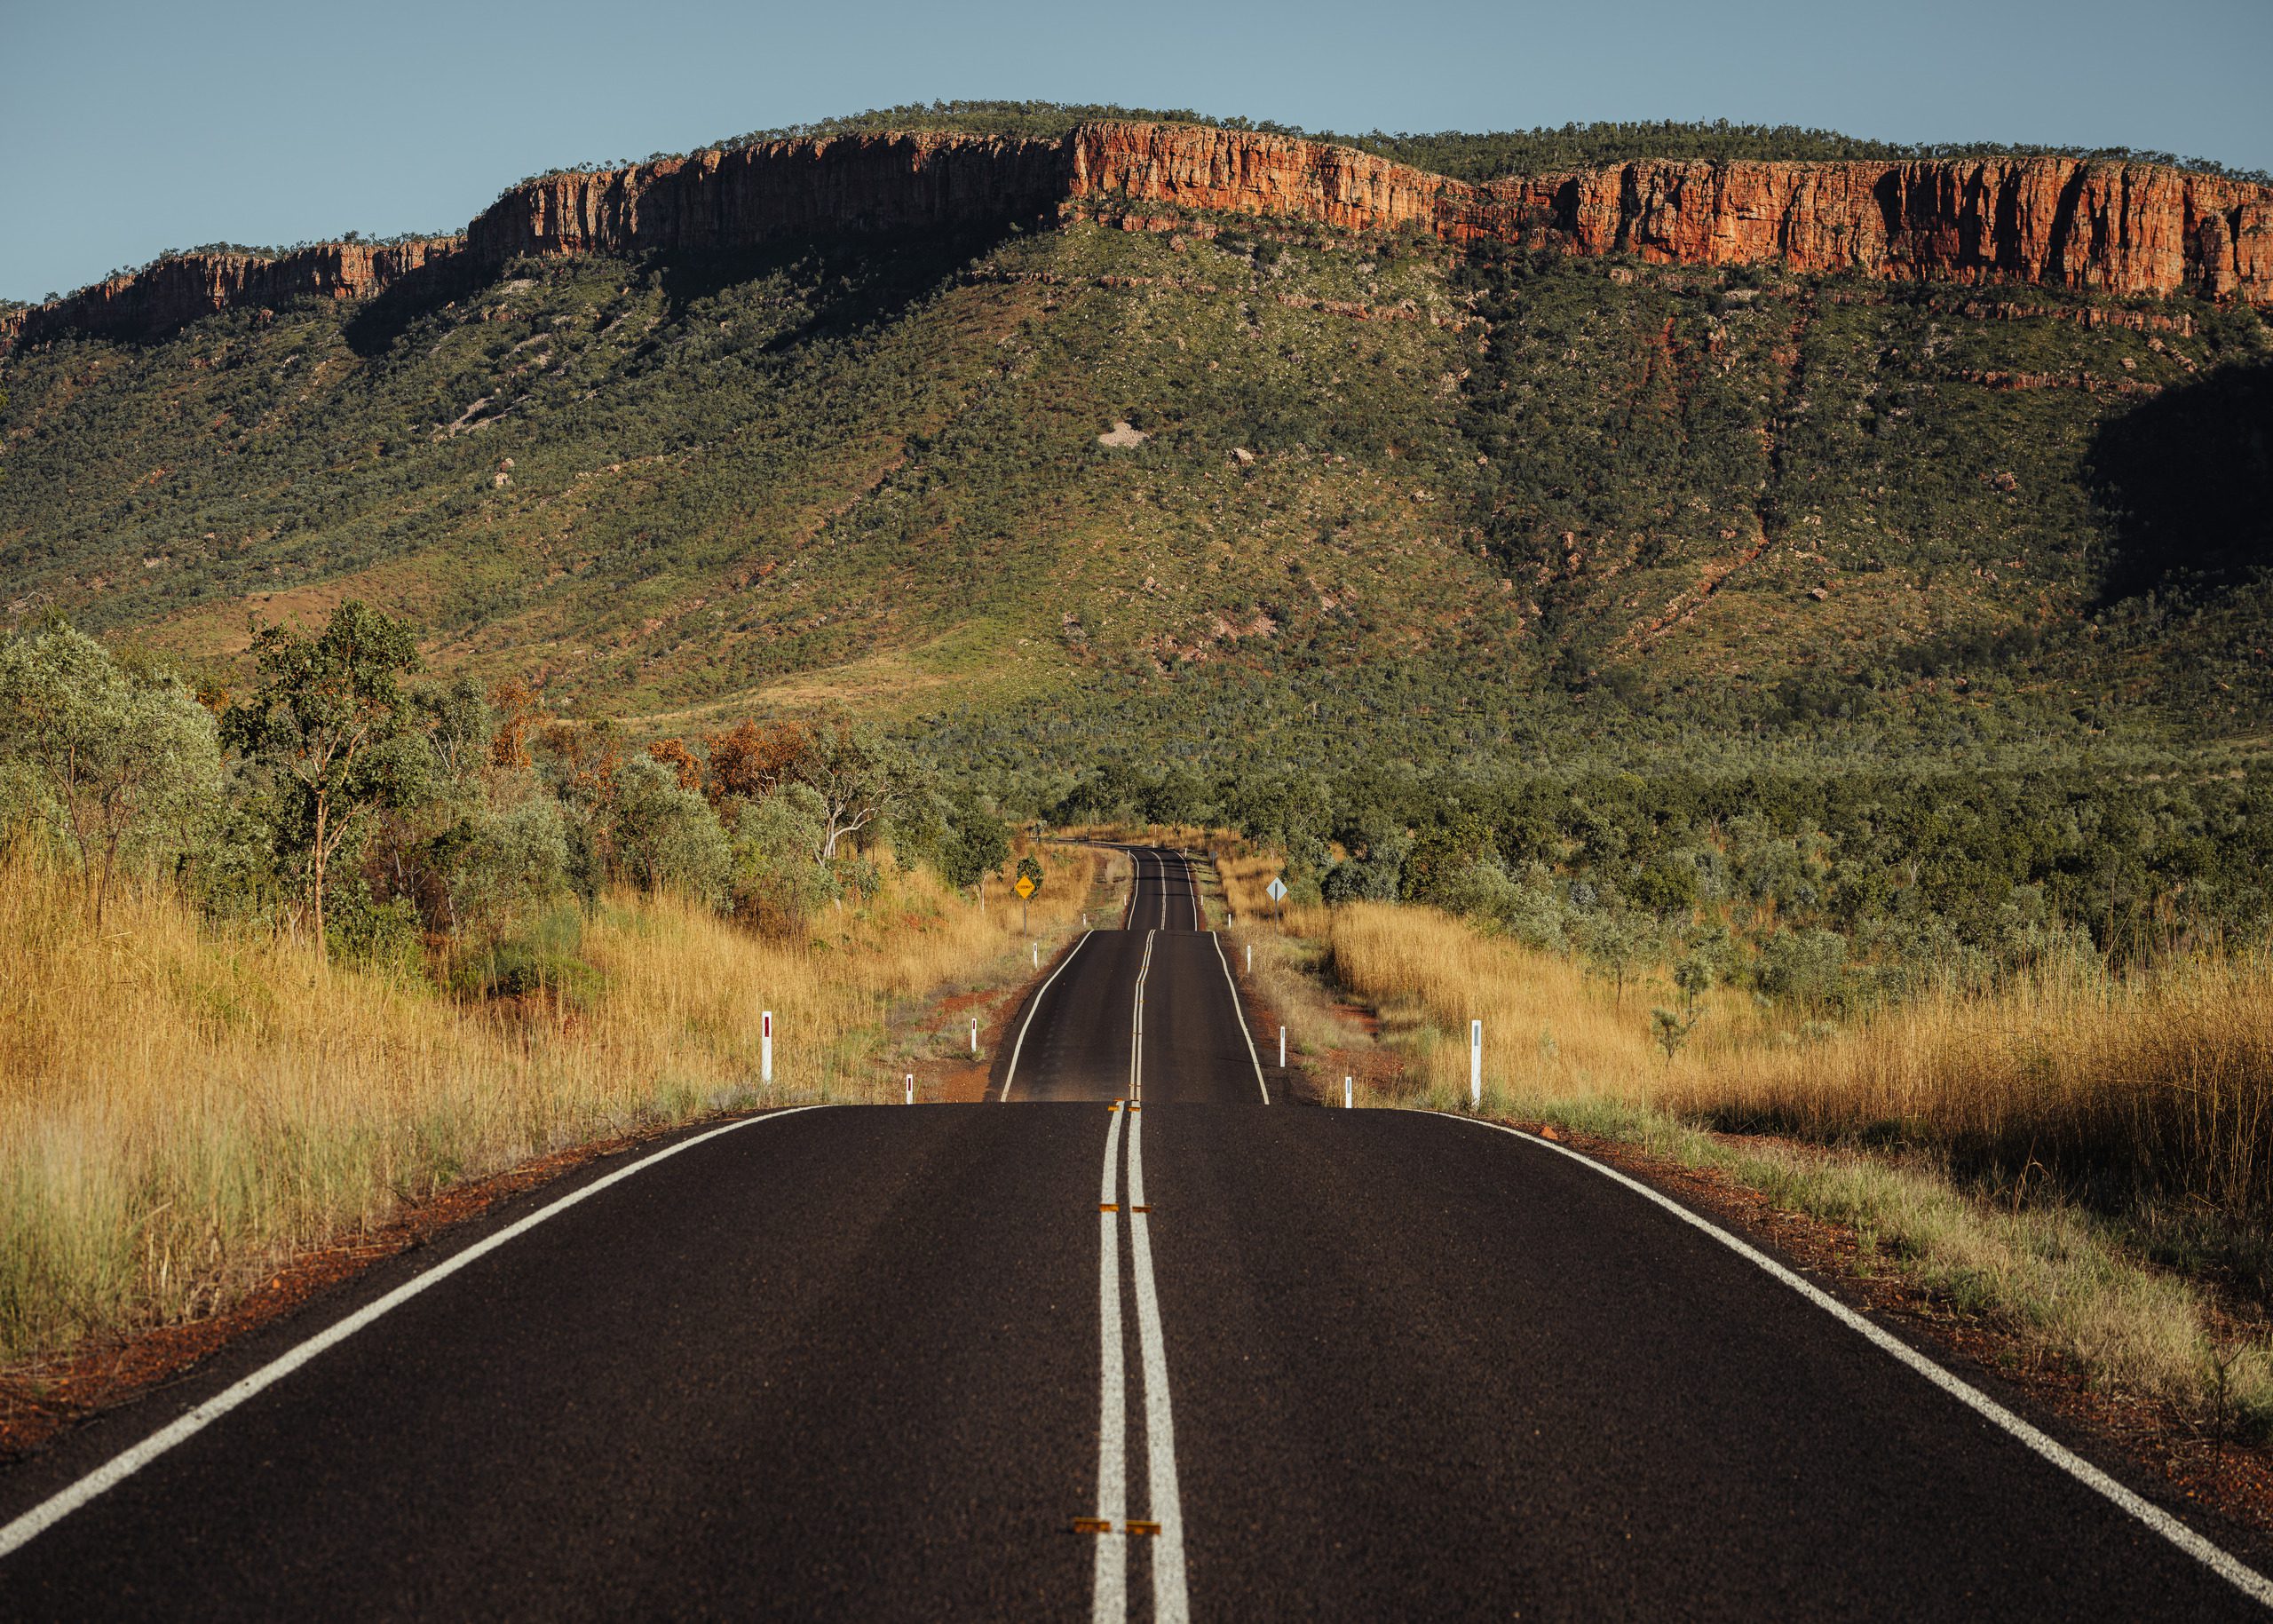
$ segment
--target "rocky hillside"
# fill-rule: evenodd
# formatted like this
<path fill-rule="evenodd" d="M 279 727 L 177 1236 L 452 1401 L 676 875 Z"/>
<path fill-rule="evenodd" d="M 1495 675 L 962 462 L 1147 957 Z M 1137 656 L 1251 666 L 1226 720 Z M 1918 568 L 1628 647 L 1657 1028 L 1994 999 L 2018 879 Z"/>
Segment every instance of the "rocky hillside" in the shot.
<path fill-rule="evenodd" d="M 1241 214 L 1365 233 L 1421 231 L 1451 243 L 1488 242 L 1691 265 L 1768 265 L 1897 281 L 2002 281 L 2125 295 L 2190 293 L 2273 303 L 2273 186 L 2160 166 L 2048 157 L 1841 162 L 1649 162 L 1471 185 L 1344 147 L 1210 126 L 1105 122 L 1081 124 L 1057 140 L 917 131 L 764 142 L 619 169 L 553 174 L 512 188 L 460 235 L 384 246 L 327 243 L 273 259 L 239 254 L 176 255 L 47 305 L 0 314 L 0 343 L 31 343 L 74 331 L 144 338 L 203 314 L 305 297 L 360 299 L 447 266 L 495 270 L 516 256 L 738 250 L 817 231 L 964 227 L 1035 216 L 1113 212 L 1143 224 L 1149 210 Z"/>
<path fill-rule="evenodd" d="M 1628 163 L 1471 185 L 1343 147 L 1191 125 L 1091 122 L 1057 136 L 855 132 L 527 183 L 454 238 L 259 256 L 186 256 L 28 313 L 0 374 L 0 606 L 18 621 L 47 607 L 229 674 L 252 615 L 311 614 L 354 594 L 416 618 L 439 663 L 537 681 L 552 705 L 606 709 L 664 727 L 824 697 L 912 720 L 971 757 L 1073 758 L 1165 724 L 1197 752 L 1308 751 L 1361 735 L 1416 757 L 1547 748 L 1643 732 L 1725 741 L 1801 727 L 1948 742 L 2176 729 L 2245 735 L 2270 722 L 2258 569 L 2273 546 L 2273 333 L 2264 319 L 2264 187 L 2171 168 L 2053 158 Z"/>

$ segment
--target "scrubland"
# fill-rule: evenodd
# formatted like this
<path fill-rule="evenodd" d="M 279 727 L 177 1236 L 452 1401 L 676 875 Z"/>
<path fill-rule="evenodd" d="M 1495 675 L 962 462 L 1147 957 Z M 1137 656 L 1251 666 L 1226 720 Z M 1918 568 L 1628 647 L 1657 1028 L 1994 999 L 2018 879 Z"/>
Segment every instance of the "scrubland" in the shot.
<path fill-rule="evenodd" d="M 564 1147 L 720 1111 L 793 1102 L 897 1098 L 887 1047 L 931 996 L 1021 976 L 1027 961 L 1018 907 L 998 879 L 980 901 L 886 858 L 877 890 L 785 939 L 757 935 L 708 907 L 617 887 L 588 907 L 563 902 L 539 923 L 585 968 L 564 987 L 517 998 L 454 1000 L 428 978 L 338 963 L 288 931 L 216 922 L 162 883 L 134 884 L 111 899 L 99 925 L 80 878 L 20 855 L 0 872 L 0 1358 L 16 1359 L 222 1308 L 296 1250 L 376 1224 L 437 1190 Z M 1087 853 L 1049 860 L 1065 882 L 1046 885 L 1030 912 L 1045 952 L 1074 920 L 1089 887 Z M 777 1018 L 774 1081 L 759 1082 L 759 1018 L 770 1008 Z"/>
<path fill-rule="evenodd" d="M 2121 975 L 2074 965 L 1988 991 L 1928 992 L 1835 1028 L 1727 986 L 1683 999 L 1660 974 L 1639 970 L 1621 986 L 1572 958 L 1540 952 L 1431 908 L 1383 902 L 1276 910 L 1262 894 L 1276 860 L 1227 850 L 1221 862 L 1235 918 L 1280 979 L 1298 1049 L 1335 1043 L 1325 987 L 1373 1009 L 1402 1063 L 1398 1083 L 1362 1094 L 1360 1103 L 1467 1110 L 1469 1020 L 1485 1022 L 1484 1113 L 1596 1134 L 1733 1177 L 1782 1205 L 1855 1228 L 1867 1262 L 2017 1331 L 2024 1344 L 2112 1389 L 2167 1401 L 2206 1424 L 2256 1436 L 2273 1429 L 2273 1351 L 2265 1334 L 2267 1219 L 2273 1215 L 2273 963 L 2261 957 L 2183 958 Z"/>

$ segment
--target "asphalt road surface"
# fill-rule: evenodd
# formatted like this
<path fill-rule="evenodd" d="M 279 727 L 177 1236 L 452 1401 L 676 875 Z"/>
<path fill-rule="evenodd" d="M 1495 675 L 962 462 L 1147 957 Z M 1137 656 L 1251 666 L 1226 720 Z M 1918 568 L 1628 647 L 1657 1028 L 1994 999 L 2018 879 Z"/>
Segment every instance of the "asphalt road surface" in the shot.
<path fill-rule="evenodd" d="M 2262 1618 L 2250 1571 L 2075 1459 L 1971 1390 L 1920 1368 L 1679 1211 L 1556 1147 L 1448 1117 L 1279 1105 L 1182 858 L 1146 850 L 1122 928 L 1089 933 L 1020 1013 L 1026 1042 L 986 1106 L 827 1108 L 769 1114 L 608 1160 L 398 1260 L 0 1477 L 0 1615 L 13 1617 L 751 1617 L 848 1619 Z"/>

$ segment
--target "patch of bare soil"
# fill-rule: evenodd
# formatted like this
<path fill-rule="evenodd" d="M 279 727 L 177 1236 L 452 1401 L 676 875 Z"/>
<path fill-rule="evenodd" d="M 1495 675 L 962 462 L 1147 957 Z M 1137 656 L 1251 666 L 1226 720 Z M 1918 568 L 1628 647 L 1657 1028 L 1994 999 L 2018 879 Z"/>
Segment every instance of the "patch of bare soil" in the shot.
<path fill-rule="evenodd" d="M 2071 1361 L 2026 1344 L 2017 1327 L 1958 1308 L 1944 1295 L 1887 1271 L 1852 1227 L 1778 1208 L 1769 1198 L 1713 1169 L 1696 1169 L 1629 1145 L 1517 1122 L 1664 1190 L 1810 1272 L 1847 1302 L 1895 1324 L 1954 1367 L 1988 1372 L 2074 1428 L 2105 1439 L 2146 1473 L 2168 1484 L 2176 1493 L 2273 1543 L 2273 1449 L 2241 1441 L 2169 1404 L 2096 1390 Z"/>

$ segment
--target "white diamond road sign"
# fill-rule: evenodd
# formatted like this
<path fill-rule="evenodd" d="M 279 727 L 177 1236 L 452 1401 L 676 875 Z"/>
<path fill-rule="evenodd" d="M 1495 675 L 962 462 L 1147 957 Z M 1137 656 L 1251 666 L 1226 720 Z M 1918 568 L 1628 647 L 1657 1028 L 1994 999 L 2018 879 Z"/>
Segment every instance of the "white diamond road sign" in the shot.
<path fill-rule="evenodd" d="M 1267 888 L 1267 893 L 1274 903 L 1282 900 L 1287 893 L 1287 888 L 1280 878 L 1274 877 Z"/>

